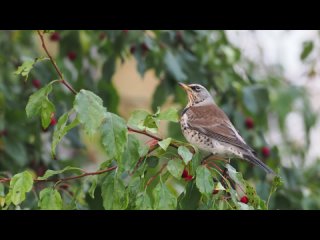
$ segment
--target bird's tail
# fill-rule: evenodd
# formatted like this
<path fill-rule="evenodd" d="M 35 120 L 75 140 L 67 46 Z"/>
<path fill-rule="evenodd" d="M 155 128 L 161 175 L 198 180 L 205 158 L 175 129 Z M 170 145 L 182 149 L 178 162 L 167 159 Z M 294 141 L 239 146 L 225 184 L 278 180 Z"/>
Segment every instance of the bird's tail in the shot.
<path fill-rule="evenodd" d="M 271 174 L 276 175 L 272 169 L 265 164 L 259 159 L 252 154 L 245 154 L 244 157 L 246 160 L 260 167 L 264 170 L 269 174 Z"/>

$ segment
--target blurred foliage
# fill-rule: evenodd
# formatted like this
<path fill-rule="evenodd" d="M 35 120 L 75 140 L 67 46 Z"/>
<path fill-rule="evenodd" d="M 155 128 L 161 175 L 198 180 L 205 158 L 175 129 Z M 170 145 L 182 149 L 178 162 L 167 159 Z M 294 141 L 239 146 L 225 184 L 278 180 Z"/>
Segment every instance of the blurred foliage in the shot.
<path fill-rule="evenodd" d="M 48 44 L 55 49 L 54 58 L 64 76 L 79 93 L 75 96 L 61 85 L 55 70 L 42 49 L 36 31 L 0 31 L 0 38 L 0 144 L 0 178 L 13 177 L 10 183 L 0 183 L 0 208 L 9 209 L 209 209 L 298 209 L 316 209 L 320 207 L 319 188 L 317 184 L 320 164 L 316 162 L 306 168 L 304 159 L 310 146 L 310 132 L 318 117 L 311 109 L 306 89 L 292 84 L 282 77 L 281 72 L 268 69 L 265 75 L 261 65 L 246 58 L 236 46 L 230 42 L 225 31 L 158 30 L 150 31 L 130 30 L 66 31 L 46 32 Z M 217 103 L 226 113 L 244 138 L 256 151 L 258 156 L 274 169 L 278 169 L 283 182 L 281 187 L 279 178 L 269 179 L 264 172 L 241 161 L 232 161 L 227 167 L 232 181 L 224 180 L 217 168 L 207 168 L 201 165 L 201 152 L 191 153 L 189 147 L 181 133 L 176 110 L 161 111 L 161 107 L 171 94 L 182 109 L 186 104 L 187 98 L 176 82 L 199 83 L 210 89 Z M 113 82 L 113 77 L 117 66 L 132 57 L 137 61 L 137 72 L 143 77 L 148 70 L 153 70 L 159 80 L 151 105 L 153 113 L 137 110 L 130 117 L 128 125 L 140 130 L 157 134 L 160 121 L 170 121 L 167 139 L 155 144 L 156 149 L 148 155 L 148 149 L 152 147 L 151 142 L 144 143 L 138 139 L 136 134 L 127 131 L 126 120 L 118 115 L 119 96 Z M 33 179 L 47 179 L 53 176 L 66 177 L 79 172 L 93 164 L 88 159 L 94 158 L 83 140 L 87 132 L 90 141 L 101 139 L 101 150 L 104 160 L 99 168 L 103 169 L 117 165 L 117 170 L 62 183 L 42 182 L 35 183 Z M 294 111 L 300 113 L 304 120 L 305 133 L 304 146 L 299 146 L 290 140 L 285 124 L 288 114 Z M 283 146 L 269 146 L 263 135 L 276 126 L 283 140 Z M 316 48 L 311 40 L 303 44 L 300 57 L 306 63 Z M 282 158 L 294 159 L 297 164 L 283 165 Z M 140 158 L 144 160 L 133 175 L 131 174 Z M 245 204 L 239 199 L 246 194 L 249 202 Z M 168 146 L 172 143 L 179 144 L 178 150 Z M 246 122 L 250 117 L 254 121 L 249 126 Z M 238 187 L 231 187 L 233 181 Z M 270 198 L 269 193 L 275 194 Z"/>

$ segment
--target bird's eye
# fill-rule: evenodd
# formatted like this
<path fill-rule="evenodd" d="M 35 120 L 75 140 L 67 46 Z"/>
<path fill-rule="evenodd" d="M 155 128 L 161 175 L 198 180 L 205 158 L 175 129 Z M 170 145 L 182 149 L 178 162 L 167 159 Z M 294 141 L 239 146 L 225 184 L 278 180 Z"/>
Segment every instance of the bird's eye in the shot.
<path fill-rule="evenodd" d="M 197 92 L 198 92 L 202 89 L 198 86 L 193 86 L 192 89 Z"/>

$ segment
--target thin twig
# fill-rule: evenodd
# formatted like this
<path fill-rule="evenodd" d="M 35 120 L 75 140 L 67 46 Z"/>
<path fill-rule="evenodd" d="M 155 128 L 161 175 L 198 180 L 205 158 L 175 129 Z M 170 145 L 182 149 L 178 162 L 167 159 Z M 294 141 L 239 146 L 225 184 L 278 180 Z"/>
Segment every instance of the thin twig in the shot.
<path fill-rule="evenodd" d="M 40 30 L 37 30 L 37 32 L 40 38 L 42 45 L 42 47 L 46 53 L 54 67 L 57 73 L 61 79 L 61 83 L 67 87 L 72 93 L 76 95 L 77 93 L 77 92 L 68 82 L 68 81 L 63 78 L 63 75 L 59 68 L 55 62 L 53 58 L 49 52 L 46 46 L 43 35 Z"/>
<path fill-rule="evenodd" d="M 140 157 L 136 164 L 135 168 L 134 169 L 131 173 L 130 175 L 132 176 L 137 170 L 138 168 L 146 157 L 153 151 L 158 147 L 158 144 L 155 145 L 151 147 L 150 148 L 145 156 Z"/>
<path fill-rule="evenodd" d="M 167 163 L 165 163 L 157 173 L 149 179 L 145 187 L 145 189 L 149 186 L 156 177 L 159 176 L 164 169 L 167 165 Z"/>
<path fill-rule="evenodd" d="M 97 175 L 105 173 L 116 169 L 117 167 L 118 166 L 115 166 L 105 169 L 94 172 L 87 172 L 83 174 L 69 177 L 58 179 L 46 179 L 42 180 L 38 179 L 34 179 L 35 184 L 36 183 L 43 182 L 63 182 L 67 181 L 81 178 L 92 175 Z M 0 181 L 0 183 L 10 182 L 11 180 L 11 178 L 1 178 Z"/>

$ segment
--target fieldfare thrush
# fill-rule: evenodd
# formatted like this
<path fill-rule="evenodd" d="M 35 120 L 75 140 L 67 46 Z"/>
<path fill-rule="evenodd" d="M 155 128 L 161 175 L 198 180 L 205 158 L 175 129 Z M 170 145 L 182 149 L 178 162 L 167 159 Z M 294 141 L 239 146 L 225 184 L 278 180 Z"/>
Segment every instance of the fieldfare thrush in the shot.
<path fill-rule="evenodd" d="M 215 103 L 212 97 L 206 88 L 198 84 L 191 84 L 187 85 L 179 82 L 180 85 L 187 93 L 189 101 L 187 105 L 182 112 L 180 122 L 182 131 L 187 141 L 196 146 L 200 149 L 222 158 L 239 158 L 245 160 L 258 166 L 265 170 L 268 173 L 274 174 L 273 170 L 271 169 L 255 156 L 254 150 L 248 146 L 233 125 L 227 116 Z"/>

